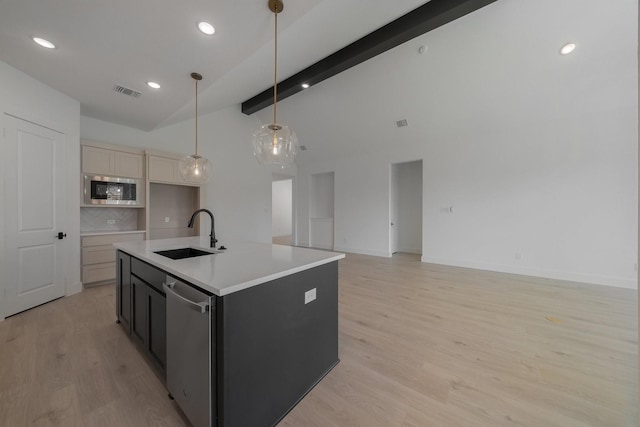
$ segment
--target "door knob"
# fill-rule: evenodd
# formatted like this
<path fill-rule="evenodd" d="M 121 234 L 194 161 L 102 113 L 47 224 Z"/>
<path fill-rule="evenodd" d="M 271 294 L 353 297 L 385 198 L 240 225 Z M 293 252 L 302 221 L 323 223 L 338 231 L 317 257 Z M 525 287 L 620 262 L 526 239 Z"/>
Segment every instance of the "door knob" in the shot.
<path fill-rule="evenodd" d="M 60 232 L 55 236 L 53 236 L 61 240 L 62 239 L 66 237 L 67 235 L 66 233 Z"/>
<path fill-rule="evenodd" d="M 391 222 L 390 225 L 393 226 L 395 225 L 394 222 Z"/>

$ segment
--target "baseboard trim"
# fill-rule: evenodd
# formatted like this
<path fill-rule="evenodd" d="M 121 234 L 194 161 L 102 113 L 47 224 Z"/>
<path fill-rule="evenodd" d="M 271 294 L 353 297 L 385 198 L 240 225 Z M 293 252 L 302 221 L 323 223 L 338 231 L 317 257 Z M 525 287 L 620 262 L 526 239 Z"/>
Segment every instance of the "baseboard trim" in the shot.
<path fill-rule="evenodd" d="M 375 256 L 388 258 L 391 257 L 391 253 L 389 252 L 372 251 L 363 249 L 354 248 L 343 246 L 334 246 L 333 250 L 339 252 L 345 252 L 366 255 Z"/>
<path fill-rule="evenodd" d="M 491 271 L 554 279 L 608 286 L 631 289 L 638 289 L 637 280 L 611 276 L 592 275 L 579 273 L 569 272 L 555 271 L 516 266 L 486 264 L 473 261 L 468 261 L 452 260 L 423 256 L 422 255 L 421 262 L 428 263 Z"/>
<path fill-rule="evenodd" d="M 65 296 L 69 296 L 80 292 L 83 290 L 83 283 L 79 281 L 71 285 L 68 285 L 66 288 Z"/>

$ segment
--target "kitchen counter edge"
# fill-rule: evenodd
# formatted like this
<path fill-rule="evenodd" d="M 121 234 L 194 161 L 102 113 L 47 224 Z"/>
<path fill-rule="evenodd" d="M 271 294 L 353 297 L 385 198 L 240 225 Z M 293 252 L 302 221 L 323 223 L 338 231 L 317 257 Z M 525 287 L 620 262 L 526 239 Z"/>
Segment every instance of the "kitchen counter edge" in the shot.
<path fill-rule="evenodd" d="M 180 268 L 182 263 L 155 254 L 156 251 L 191 246 L 205 250 L 209 249 L 207 244 L 209 237 L 200 236 L 196 237 L 150 240 L 138 242 L 120 242 L 112 244 L 115 248 L 158 268 L 178 278 L 186 281 L 204 290 L 217 296 L 223 296 L 286 276 L 345 258 L 345 254 L 309 248 L 293 247 L 288 247 L 293 252 L 312 254 L 317 258 L 310 262 L 296 263 L 284 268 L 246 280 L 239 280 L 233 283 L 223 283 L 221 287 L 212 283 L 208 283 L 188 273 L 188 269 L 194 272 L 193 263 L 205 262 L 191 257 L 192 263 L 185 268 Z M 245 267 L 249 262 L 247 258 L 251 255 L 246 248 L 238 254 L 234 254 L 234 248 L 243 245 L 248 245 L 272 247 L 281 245 L 253 242 L 242 242 L 229 245 L 232 249 L 215 255 L 224 257 L 231 256 L 236 259 L 231 262 L 238 263 L 239 258 L 243 258 Z"/>

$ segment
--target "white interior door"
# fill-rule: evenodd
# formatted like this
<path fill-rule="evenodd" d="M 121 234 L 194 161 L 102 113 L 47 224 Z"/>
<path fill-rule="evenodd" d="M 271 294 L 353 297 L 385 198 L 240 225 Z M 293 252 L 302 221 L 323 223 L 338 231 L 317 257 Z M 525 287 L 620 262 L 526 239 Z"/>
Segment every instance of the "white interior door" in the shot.
<path fill-rule="evenodd" d="M 293 225 L 293 190 L 292 179 L 282 179 L 274 175 L 272 185 L 272 236 L 274 240 L 281 244 L 291 244 Z"/>
<path fill-rule="evenodd" d="M 389 225 L 389 250 L 391 254 L 398 252 L 399 248 L 399 240 L 398 217 L 399 203 L 398 194 L 399 190 L 398 177 L 398 165 L 392 164 L 391 166 L 390 181 L 390 190 L 389 213 L 390 222 Z"/>
<path fill-rule="evenodd" d="M 314 248 L 334 250 L 334 246 L 335 182 L 335 176 L 334 171 L 311 175 L 309 209 L 310 214 L 309 225 L 309 245 Z"/>
<path fill-rule="evenodd" d="M 5 115 L 4 141 L 5 197 L 4 201 L 6 238 L 5 242 L 6 270 L 3 275 L 7 287 L 5 315 L 11 315 L 65 295 L 65 248 L 68 241 L 56 238 L 59 232 L 65 233 L 66 223 L 64 212 L 66 204 L 65 192 L 66 142 L 65 135 L 41 126 L 11 116 Z"/>

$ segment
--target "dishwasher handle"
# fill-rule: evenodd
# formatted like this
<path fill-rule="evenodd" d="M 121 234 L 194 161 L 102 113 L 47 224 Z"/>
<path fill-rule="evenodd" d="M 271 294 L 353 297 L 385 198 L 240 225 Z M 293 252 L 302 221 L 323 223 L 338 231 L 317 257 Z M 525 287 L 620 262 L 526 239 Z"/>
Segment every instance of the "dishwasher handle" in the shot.
<path fill-rule="evenodd" d="M 175 297 L 177 301 L 195 311 L 201 313 L 206 313 L 209 309 L 209 303 L 205 301 L 203 302 L 195 302 L 181 295 L 174 290 L 175 282 L 170 282 L 168 283 L 163 283 L 162 285 L 164 290 L 166 294 L 170 294 Z"/>

